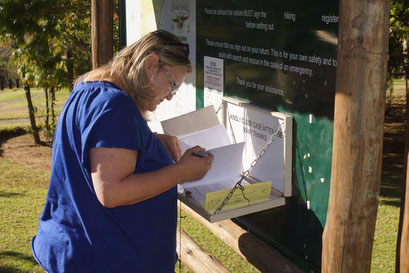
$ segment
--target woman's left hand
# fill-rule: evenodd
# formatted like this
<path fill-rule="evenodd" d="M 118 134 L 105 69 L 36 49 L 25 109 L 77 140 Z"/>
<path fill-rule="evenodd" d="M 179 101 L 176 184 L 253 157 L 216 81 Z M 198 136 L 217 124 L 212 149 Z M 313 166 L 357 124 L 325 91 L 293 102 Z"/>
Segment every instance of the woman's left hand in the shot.
<path fill-rule="evenodd" d="M 164 134 L 156 134 L 156 136 L 162 144 L 170 156 L 175 162 L 179 161 L 182 155 L 182 150 L 180 146 L 180 143 L 177 137 Z"/>

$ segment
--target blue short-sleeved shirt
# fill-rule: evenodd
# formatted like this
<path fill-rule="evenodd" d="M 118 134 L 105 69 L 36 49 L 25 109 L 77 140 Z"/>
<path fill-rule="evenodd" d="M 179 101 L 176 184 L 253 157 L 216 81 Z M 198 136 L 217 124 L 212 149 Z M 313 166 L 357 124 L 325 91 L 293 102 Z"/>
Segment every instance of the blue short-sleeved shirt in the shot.
<path fill-rule="evenodd" d="M 173 272 L 176 259 L 176 223 L 177 213 L 176 204 L 177 196 L 176 187 L 151 199 L 132 205 L 109 209 L 102 206 L 98 200 L 91 181 L 89 152 L 92 147 L 122 148 L 138 150 L 138 155 L 135 173 L 150 172 L 168 165 L 173 162 L 161 144 L 149 128 L 135 104 L 129 96 L 112 83 L 103 81 L 78 84 L 70 95 L 60 115 L 54 138 L 51 179 L 44 210 L 40 217 L 37 235 L 32 240 L 33 255 L 42 267 L 49 272 L 94 272 L 98 273 L 111 272 Z"/>

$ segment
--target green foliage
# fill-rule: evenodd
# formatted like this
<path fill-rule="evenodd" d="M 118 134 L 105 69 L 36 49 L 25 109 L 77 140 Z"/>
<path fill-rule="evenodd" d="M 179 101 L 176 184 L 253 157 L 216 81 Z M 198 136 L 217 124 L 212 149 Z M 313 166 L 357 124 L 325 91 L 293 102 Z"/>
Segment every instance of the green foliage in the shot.
<path fill-rule="evenodd" d="M 407 79 L 409 75 L 409 49 L 408 45 L 409 39 L 409 0 L 393 0 L 390 2 L 391 8 L 390 26 L 389 47 L 389 55 L 388 68 L 389 78 L 391 78 L 393 74 L 404 74 Z"/>
<path fill-rule="evenodd" d="M 17 66 L 17 71 L 27 90 L 32 86 L 40 86 L 51 92 L 50 103 L 46 103 L 47 109 L 51 106 L 51 113 L 54 114 L 54 92 L 65 87 L 72 89 L 73 78 L 91 69 L 91 46 L 90 42 L 91 30 L 90 16 L 91 8 L 91 2 L 86 0 L 5 0 L 0 2 L 0 41 L 6 46 L 12 47 Z M 52 130 L 55 126 L 54 115 L 50 126 L 47 111 L 46 127 L 49 136 L 53 134 Z M 37 128 L 33 128 L 34 133 Z"/>
<path fill-rule="evenodd" d="M 9 79 L 14 80 L 18 77 L 16 72 L 17 70 L 16 66 L 12 60 L 14 60 L 13 59 L 10 52 L 5 50 L 3 53 L 0 52 L 0 54 L 4 55 L 0 55 L 0 80 L 6 81 Z"/>
<path fill-rule="evenodd" d="M 0 11 L 0 37 L 2 41 L 6 41 L 14 47 L 14 55 L 17 60 L 19 73 L 27 84 L 45 87 L 53 87 L 57 89 L 64 87 L 71 87 L 74 76 L 83 73 L 91 68 L 90 21 L 90 1 L 80 0 L 31 0 L 27 1 L 9 0 L 1 2 Z"/>

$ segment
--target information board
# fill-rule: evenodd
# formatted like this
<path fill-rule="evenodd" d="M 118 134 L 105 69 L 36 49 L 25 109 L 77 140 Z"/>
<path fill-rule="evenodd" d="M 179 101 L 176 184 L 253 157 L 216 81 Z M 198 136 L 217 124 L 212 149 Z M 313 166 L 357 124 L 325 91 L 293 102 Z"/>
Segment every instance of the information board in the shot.
<path fill-rule="evenodd" d="M 311 2 L 300 0 L 276 1 L 263 1 L 259 0 L 245 1 L 222 1 L 210 0 L 197 3 L 198 68 L 202 67 L 203 56 L 207 56 L 225 59 L 226 83 L 225 95 L 239 98 L 268 108 L 280 106 L 289 111 L 296 110 L 311 111 L 312 108 L 316 114 L 333 116 L 333 95 L 326 96 L 322 93 L 333 93 L 335 84 L 338 16 L 338 1 L 317 1 Z"/>
<path fill-rule="evenodd" d="M 320 0 L 314 1 L 292 0 L 280 1 L 244 0 L 226 1 L 209 0 L 197 2 L 196 18 L 197 22 L 197 90 L 199 106 L 204 104 L 204 96 L 199 94 L 207 89 L 204 83 L 204 58 L 216 58 L 224 60 L 224 95 L 275 111 L 287 114 L 294 118 L 293 161 L 293 186 L 297 193 L 297 197 L 287 198 L 285 206 L 235 219 L 237 222 L 299 264 L 303 264 L 308 271 L 319 271 L 321 260 L 322 231 L 325 224 L 328 205 L 331 171 L 333 124 L 338 35 L 338 0 Z"/>
<path fill-rule="evenodd" d="M 189 58 L 192 64 L 193 72 L 188 74 L 184 81 L 179 88 L 178 91 L 171 101 L 166 100 L 160 104 L 155 112 L 151 113 L 149 125 L 152 130 L 157 132 L 161 132 L 160 120 L 180 115 L 196 109 L 196 97 L 195 74 L 196 30 L 196 0 L 126 0 L 126 6 L 127 36 L 126 38 L 128 46 L 149 32 L 159 29 L 166 30 L 176 35 L 180 40 L 189 45 Z"/>

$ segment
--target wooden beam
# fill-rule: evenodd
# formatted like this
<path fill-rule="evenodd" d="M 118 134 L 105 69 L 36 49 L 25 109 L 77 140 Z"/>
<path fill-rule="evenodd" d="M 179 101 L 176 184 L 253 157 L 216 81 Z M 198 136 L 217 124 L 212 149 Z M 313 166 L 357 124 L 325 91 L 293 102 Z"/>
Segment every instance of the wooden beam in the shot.
<path fill-rule="evenodd" d="M 408 100 L 406 100 L 406 124 L 405 145 L 405 149 L 404 153 L 405 159 L 405 169 L 406 167 L 405 176 L 405 181 L 403 189 L 401 210 L 400 215 L 400 221 L 398 237 L 398 248 L 397 259 L 396 272 L 401 273 L 409 273 L 409 216 L 409 117 Z"/>
<path fill-rule="evenodd" d="M 107 63 L 112 59 L 113 55 L 113 0 L 91 0 L 92 41 L 92 65 L 93 69 L 97 68 Z"/>
<path fill-rule="evenodd" d="M 327 218 L 323 236 L 322 272 L 370 272 L 371 258 L 378 203 L 381 175 L 386 80 L 388 49 L 389 1 L 379 0 L 340 0 L 337 76 L 334 119 L 334 131 L 331 185 Z"/>
<path fill-rule="evenodd" d="M 263 242 L 254 236 L 250 234 L 230 220 L 226 220 L 214 223 L 209 222 L 187 206 L 180 202 L 178 202 L 182 209 L 191 216 L 208 229 L 218 238 L 249 262 L 255 267 L 262 272 L 279 273 L 300 273 L 304 271 L 280 254 L 268 246 Z"/>
<path fill-rule="evenodd" d="M 229 273 L 230 271 L 226 269 L 220 261 L 215 257 L 207 252 L 202 248 L 182 230 L 178 228 L 177 233 L 177 251 L 180 259 L 184 265 L 194 272 L 207 273 L 212 273 L 216 272 L 225 273 Z"/>

